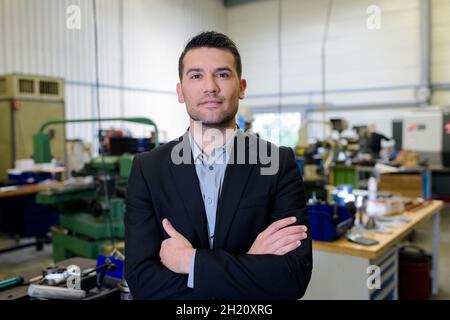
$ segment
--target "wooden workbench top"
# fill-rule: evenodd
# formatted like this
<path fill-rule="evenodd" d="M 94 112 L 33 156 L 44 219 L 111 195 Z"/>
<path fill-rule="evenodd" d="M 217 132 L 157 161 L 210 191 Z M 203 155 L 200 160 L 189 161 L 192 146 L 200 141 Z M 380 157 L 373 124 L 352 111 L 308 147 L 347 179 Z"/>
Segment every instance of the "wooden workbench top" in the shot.
<path fill-rule="evenodd" d="M 351 242 L 345 238 L 341 238 L 333 242 L 313 241 L 313 250 L 348 255 L 365 258 L 376 259 L 388 251 L 394 245 L 401 241 L 408 233 L 420 223 L 429 218 L 440 211 L 444 205 L 443 201 L 435 200 L 425 206 L 414 211 L 407 211 L 403 214 L 411 219 L 411 221 L 400 226 L 392 227 L 387 227 L 394 232 L 387 234 L 377 233 L 373 231 L 364 232 L 363 235 L 369 238 L 378 240 L 379 244 L 371 246 L 364 246 Z"/>
<path fill-rule="evenodd" d="M 0 198 L 4 198 L 22 196 L 34 194 L 36 194 L 42 191 L 63 186 L 63 183 L 56 181 L 51 181 L 53 182 L 42 184 L 23 185 L 15 189 L 7 191 L 0 191 Z"/>

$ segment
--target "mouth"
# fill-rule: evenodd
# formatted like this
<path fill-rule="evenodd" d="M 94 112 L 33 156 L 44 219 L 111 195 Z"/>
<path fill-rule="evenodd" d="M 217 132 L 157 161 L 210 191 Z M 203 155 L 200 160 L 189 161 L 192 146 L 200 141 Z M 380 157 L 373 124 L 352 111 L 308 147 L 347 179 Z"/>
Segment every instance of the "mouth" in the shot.
<path fill-rule="evenodd" d="M 221 100 L 207 100 L 200 103 L 199 106 L 203 107 L 212 108 L 218 107 L 218 106 L 222 105 L 223 101 Z"/>

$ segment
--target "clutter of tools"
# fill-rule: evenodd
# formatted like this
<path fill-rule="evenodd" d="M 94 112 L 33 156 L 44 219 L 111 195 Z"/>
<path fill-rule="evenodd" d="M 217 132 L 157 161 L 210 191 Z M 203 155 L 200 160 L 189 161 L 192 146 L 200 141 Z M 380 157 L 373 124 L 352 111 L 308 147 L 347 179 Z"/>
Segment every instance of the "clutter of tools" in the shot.
<path fill-rule="evenodd" d="M 124 263 L 125 257 L 119 250 L 115 249 L 108 256 L 100 255 L 96 261 L 96 266 L 82 270 L 78 265 L 73 264 L 66 266 L 54 264 L 42 270 L 41 274 L 25 280 L 23 276 L 16 276 L 0 281 L 0 291 L 4 291 L 18 287 L 26 287 L 26 294 L 19 295 L 17 298 L 23 299 L 44 300 L 51 299 L 74 300 L 120 299 L 125 300 L 132 300 L 131 294 L 124 277 Z"/>

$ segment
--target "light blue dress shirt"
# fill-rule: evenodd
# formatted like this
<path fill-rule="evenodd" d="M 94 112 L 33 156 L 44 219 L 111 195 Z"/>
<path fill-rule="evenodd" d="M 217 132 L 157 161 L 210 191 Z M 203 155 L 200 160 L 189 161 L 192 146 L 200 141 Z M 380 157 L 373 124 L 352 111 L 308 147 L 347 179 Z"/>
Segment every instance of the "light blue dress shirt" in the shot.
<path fill-rule="evenodd" d="M 209 158 L 205 155 L 195 141 L 190 131 L 189 134 L 190 143 L 196 171 L 199 182 L 208 224 L 207 223 L 210 247 L 213 248 L 214 235 L 218 200 L 220 196 L 224 177 L 231 150 L 236 132 L 237 128 L 234 134 L 225 145 L 212 150 Z M 194 288 L 194 282 L 195 249 L 191 261 L 187 287 Z"/>

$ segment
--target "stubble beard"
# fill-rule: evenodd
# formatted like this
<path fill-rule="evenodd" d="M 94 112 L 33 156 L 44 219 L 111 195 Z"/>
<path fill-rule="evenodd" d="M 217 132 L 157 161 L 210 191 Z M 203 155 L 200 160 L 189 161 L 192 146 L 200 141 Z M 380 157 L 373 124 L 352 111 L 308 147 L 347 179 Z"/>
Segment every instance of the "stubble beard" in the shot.
<path fill-rule="evenodd" d="M 232 126 L 234 124 L 233 120 L 234 120 L 237 113 L 237 109 L 232 111 L 225 111 L 219 116 L 215 119 L 208 119 L 208 116 L 193 112 L 187 108 L 189 116 L 192 120 L 197 122 L 201 122 L 204 129 L 211 128 L 224 128 Z"/>

